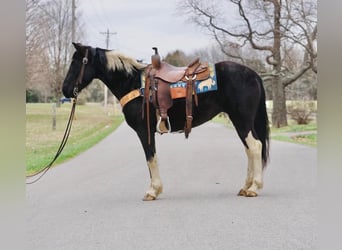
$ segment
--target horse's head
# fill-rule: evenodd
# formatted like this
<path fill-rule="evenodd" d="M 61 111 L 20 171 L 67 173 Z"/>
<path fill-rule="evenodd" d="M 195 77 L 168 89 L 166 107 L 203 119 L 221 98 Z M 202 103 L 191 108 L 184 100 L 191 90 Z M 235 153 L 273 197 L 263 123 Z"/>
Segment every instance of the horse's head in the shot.
<path fill-rule="evenodd" d="M 74 97 L 94 79 L 96 75 L 95 72 L 95 67 L 94 63 L 95 61 L 96 49 L 89 46 L 85 46 L 79 43 L 73 43 L 74 47 L 75 47 L 76 51 L 73 55 L 71 64 L 68 71 L 63 84 L 63 93 L 65 97 L 69 98 Z"/>

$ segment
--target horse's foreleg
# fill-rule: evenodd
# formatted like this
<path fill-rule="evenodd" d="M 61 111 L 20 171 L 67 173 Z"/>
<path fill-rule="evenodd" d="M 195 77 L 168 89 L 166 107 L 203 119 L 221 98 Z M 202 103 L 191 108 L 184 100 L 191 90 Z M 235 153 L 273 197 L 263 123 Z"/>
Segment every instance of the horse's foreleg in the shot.
<path fill-rule="evenodd" d="M 151 181 L 149 189 L 147 190 L 143 199 L 144 201 L 148 201 L 155 200 L 162 191 L 162 183 L 160 178 L 159 171 L 158 162 L 156 154 L 155 154 L 147 161 L 148 169 L 149 167 Z"/>
<path fill-rule="evenodd" d="M 162 191 L 162 183 L 160 178 L 158 162 L 156 154 L 155 142 L 154 131 L 151 132 L 150 143 L 148 143 L 148 135 L 145 129 L 142 129 L 137 133 L 142 143 L 150 175 L 150 184 L 148 189 L 145 193 L 143 200 L 148 201 L 155 200 Z"/>
<path fill-rule="evenodd" d="M 248 171 L 245 185 L 240 191 L 238 195 L 249 197 L 254 197 L 258 195 L 257 192 L 258 189 L 262 188 L 263 184 L 262 161 L 261 153 L 262 149 L 262 144 L 259 140 L 255 139 L 250 131 L 245 139 L 248 146 L 246 149 L 246 153 L 248 158 Z"/>

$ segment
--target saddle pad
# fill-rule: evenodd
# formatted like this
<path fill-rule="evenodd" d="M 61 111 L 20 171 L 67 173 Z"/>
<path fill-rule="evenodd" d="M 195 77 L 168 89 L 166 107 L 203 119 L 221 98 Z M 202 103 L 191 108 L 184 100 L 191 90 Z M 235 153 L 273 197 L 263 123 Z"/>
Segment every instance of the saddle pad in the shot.
<path fill-rule="evenodd" d="M 215 66 L 214 65 L 210 63 L 209 65 L 210 73 L 210 77 L 204 80 L 196 80 L 195 83 L 196 89 L 196 93 L 199 94 L 211 91 L 216 91 L 217 89 L 217 82 L 216 77 Z M 174 83 L 170 84 L 170 91 L 172 99 L 183 98 L 187 97 L 186 96 L 186 82 L 181 81 Z"/>

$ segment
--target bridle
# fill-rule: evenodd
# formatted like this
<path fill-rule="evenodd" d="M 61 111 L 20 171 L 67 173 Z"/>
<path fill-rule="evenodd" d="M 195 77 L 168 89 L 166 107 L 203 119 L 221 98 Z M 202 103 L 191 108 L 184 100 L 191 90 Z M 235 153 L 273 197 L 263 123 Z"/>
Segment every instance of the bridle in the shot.
<path fill-rule="evenodd" d="M 77 97 L 79 93 L 79 87 L 82 82 L 84 73 L 85 67 L 88 62 L 88 49 L 86 49 L 85 54 L 85 55 L 82 60 L 82 66 L 74 87 L 73 91 L 74 97 L 72 103 L 73 103 L 70 115 L 62 141 L 53 160 L 46 166 L 42 169 L 36 173 L 31 175 L 26 176 L 26 178 L 31 178 L 40 174 L 42 174 L 34 180 L 29 182 L 26 182 L 26 184 L 32 184 L 36 182 L 43 177 L 57 159 L 63 150 L 67 142 L 71 129 L 73 119 L 74 121 L 75 108 L 76 110 Z"/>
<path fill-rule="evenodd" d="M 82 64 L 80 72 L 76 81 L 75 88 L 74 86 L 73 93 L 75 98 L 77 99 L 78 94 L 79 90 L 79 85 L 82 83 L 84 72 L 85 67 L 88 63 L 88 49 L 85 50 L 85 55 L 82 60 Z"/>

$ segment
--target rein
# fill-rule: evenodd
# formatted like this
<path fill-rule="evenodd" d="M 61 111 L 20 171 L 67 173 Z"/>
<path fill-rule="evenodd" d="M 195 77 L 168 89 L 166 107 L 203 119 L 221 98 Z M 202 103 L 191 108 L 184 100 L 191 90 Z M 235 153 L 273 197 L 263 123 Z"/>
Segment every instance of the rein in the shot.
<path fill-rule="evenodd" d="M 54 163 L 62 152 L 68 140 L 71 129 L 72 123 L 74 119 L 78 93 L 79 89 L 78 88 L 82 81 L 84 72 L 85 66 L 88 62 L 88 49 L 86 49 L 85 54 L 85 56 L 82 61 L 82 65 L 79 76 L 78 77 L 76 81 L 76 84 L 73 91 L 75 98 L 73 98 L 73 103 L 71 111 L 64 135 L 61 143 L 54 158 L 53 159 L 49 164 L 42 169 L 36 173 L 31 175 L 27 175 L 26 178 L 31 178 L 36 176 L 40 174 L 36 179 L 32 181 L 26 182 L 26 184 L 32 184 L 36 182 L 42 178 L 44 176 Z"/>

